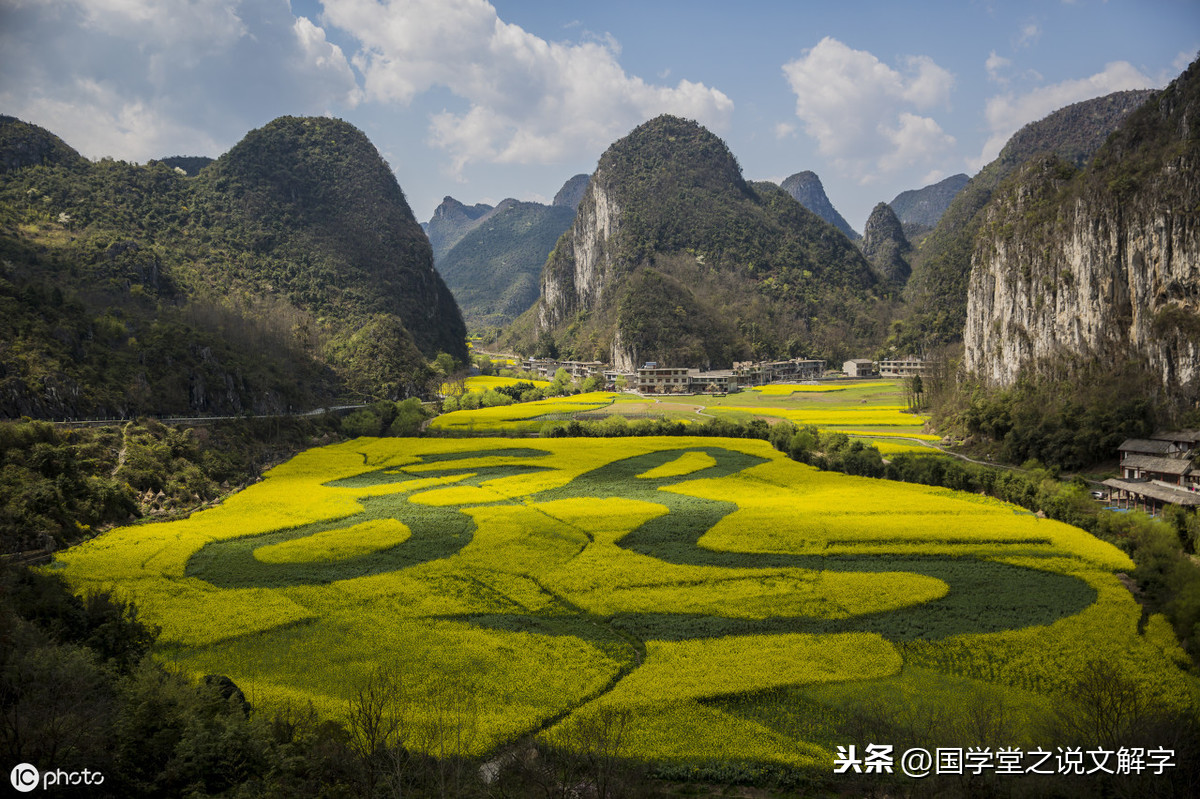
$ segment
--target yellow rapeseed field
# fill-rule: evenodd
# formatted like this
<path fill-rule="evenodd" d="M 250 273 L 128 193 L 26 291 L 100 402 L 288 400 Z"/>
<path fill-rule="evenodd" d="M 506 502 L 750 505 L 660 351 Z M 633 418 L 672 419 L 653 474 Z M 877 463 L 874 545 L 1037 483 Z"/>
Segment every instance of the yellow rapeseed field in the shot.
<path fill-rule="evenodd" d="M 1168 624 L 1154 616 L 1139 630 L 1140 608 L 1113 574 L 1134 568 L 1123 552 L 1077 529 L 992 499 L 943 489 L 821 472 L 789 460 L 761 440 L 678 437 L 607 439 L 361 439 L 304 452 L 220 506 L 181 520 L 115 529 L 57 556 L 55 564 L 78 589 L 112 587 L 136 601 L 142 618 L 161 627 L 164 656 L 195 674 L 226 673 L 258 704 L 311 702 L 326 716 L 342 717 L 358 686 L 380 665 L 402 673 L 414 723 L 432 724 L 446 715 L 440 702 L 465 702 L 471 709 L 469 751 L 480 755 L 535 731 L 563 743 L 598 714 L 621 712 L 630 720 L 625 755 L 648 760 L 692 763 L 736 761 L 825 769 L 833 758 L 829 742 L 798 731 L 789 692 L 892 681 L 970 681 L 1021 697 L 1053 698 L 1066 691 L 1078 662 L 1096 651 L 1112 652 L 1155 700 L 1174 708 L 1193 702 L 1194 681 L 1179 669 L 1181 651 Z M 611 395 L 598 394 L 488 410 L 521 414 L 611 402 Z"/>

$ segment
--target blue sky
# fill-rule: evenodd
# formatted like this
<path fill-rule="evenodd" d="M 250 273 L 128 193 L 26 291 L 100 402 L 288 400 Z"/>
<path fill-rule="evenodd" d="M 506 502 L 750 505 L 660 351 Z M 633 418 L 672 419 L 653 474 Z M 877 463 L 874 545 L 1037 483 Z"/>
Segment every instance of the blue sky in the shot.
<path fill-rule="evenodd" d="M 1164 86 L 1200 51 L 1200 3 L 1195 0 L 1044 0 L 1040 2 L 805 2 L 496 0 L 0 0 L 0 111 L 47 127 L 87 156 L 142 161 L 177 154 L 218 156 L 251 130 L 282 114 L 332 114 L 363 128 L 391 165 L 419 220 L 428 220 L 442 196 L 493 204 L 508 196 L 546 202 L 572 174 L 592 171 L 604 148 L 645 120 L 665 111 L 697 119 L 725 139 L 749 179 L 779 180 L 803 169 L 817 172 L 836 208 L 860 231 L 874 203 L 958 172 L 975 173 L 1019 126 L 1072 102 L 1124 89 Z"/>

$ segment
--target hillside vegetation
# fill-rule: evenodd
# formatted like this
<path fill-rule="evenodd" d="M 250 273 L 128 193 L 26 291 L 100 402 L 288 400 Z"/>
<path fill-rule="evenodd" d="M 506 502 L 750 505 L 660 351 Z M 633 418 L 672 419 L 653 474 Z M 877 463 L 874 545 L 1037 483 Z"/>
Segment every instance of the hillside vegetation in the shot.
<path fill-rule="evenodd" d="M 0 125 L 1 161 L 20 165 L 0 178 L 0 417 L 266 412 L 313 407 L 337 396 L 395 398 L 424 392 L 432 376 L 426 364 L 441 351 L 465 361 L 465 325 L 451 295 L 433 269 L 430 248 L 389 168 L 362 133 L 338 119 L 281 118 L 258 130 L 192 178 L 160 161 L 143 166 L 108 160 L 90 163 L 59 147 L 42 148 L 39 162 L 29 164 L 30 126 L 9 119 Z"/>
<path fill-rule="evenodd" d="M 728 365 L 729 358 L 818 352 L 841 355 L 880 335 L 886 311 L 878 293 L 879 278 L 850 241 L 774 184 L 745 182 L 737 161 L 720 139 L 696 123 L 665 115 L 645 123 L 611 146 L 601 158 L 571 229 L 550 255 L 542 275 L 542 296 L 537 306 L 515 325 L 508 342 L 523 352 L 550 351 L 579 358 L 609 360 L 622 364 L 676 357 L 673 333 L 700 338 L 688 345 L 692 364 Z"/>
<path fill-rule="evenodd" d="M 548 206 L 536 203 L 506 200 L 460 239 L 437 262 L 437 269 L 454 295 L 469 326 L 473 329 L 497 328 L 506 325 L 534 304 L 538 298 L 540 273 L 547 257 L 564 231 L 571 225 L 575 215 L 574 209 L 565 205 Z"/>

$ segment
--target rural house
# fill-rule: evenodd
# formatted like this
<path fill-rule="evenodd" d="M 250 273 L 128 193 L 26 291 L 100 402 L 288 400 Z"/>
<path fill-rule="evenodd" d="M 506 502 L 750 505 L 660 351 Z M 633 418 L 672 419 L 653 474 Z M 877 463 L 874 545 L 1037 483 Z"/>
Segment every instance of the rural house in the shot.
<path fill-rule="evenodd" d="M 1188 507 L 1200 507 L 1200 471 L 1192 462 L 1200 450 L 1200 431 L 1179 431 L 1156 434 L 1148 439 L 1128 439 L 1119 446 L 1120 477 L 1103 481 L 1110 490 L 1110 497 L 1118 505 L 1125 508 L 1139 508 L 1153 515 L 1159 514 L 1165 505 L 1172 504 Z"/>

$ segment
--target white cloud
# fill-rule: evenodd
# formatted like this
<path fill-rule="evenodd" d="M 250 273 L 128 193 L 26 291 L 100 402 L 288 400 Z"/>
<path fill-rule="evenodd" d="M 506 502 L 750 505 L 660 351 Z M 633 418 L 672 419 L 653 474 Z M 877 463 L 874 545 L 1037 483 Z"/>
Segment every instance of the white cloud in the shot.
<path fill-rule="evenodd" d="M 1007 83 L 1007 79 L 999 73 L 1012 64 L 1011 60 L 998 55 L 993 49 L 984 63 L 989 79 L 1002 84 Z"/>
<path fill-rule="evenodd" d="M 325 31 L 311 22 L 308 18 L 302 16 L 295 19 L 293 30 L 300 48 L 296 66 L 297 71 L 306 71 L 306 67 L 315 73 L 313 77 L 320 76 L 327 85 L 326 92 L 314 92 L 325 96 L 336 97 L 344 91 L 343 98 L 346 104 L 352 107 L 360 101 L 362 94 L 352 70 L 341 48 L 326 39 Z"/>
<path fill-rule="evenodd" d="M 954 84 L 954 77 L 950 72 L 940 67 L 928 56 L 912 56 L 904 59 L 910 73 L 916 74 L 904 83 L 903 98 L 919 108 L 927 108 L 947 104 Z"/>
<path fill-rule="evenodd" d="M 1037 42 L 1040 38 L 1042 33 L 1041 27 L 1035 22 L 1031 22 L 1023 25 L 1014 45 L 1018 48 L 1026 48 L 1031 46 Z"/>
<path fill-rule="evenodd" d="M 883 171 L 891 172 L 929 162 L 936 156 L 951 149 L 956 141 L 944 132 L 935 120 L 906 112 L 900 113 L 899 124 L 896 128 L 881 127 L 881 131 L 891 144 L 892 149 L 879 158 L 879 166 Z"/>
<path fill-rule="evenodd" d="M 219 143 L 203 131 L 174 119 L 140 100 L 123 97 L 113 86 L 90 79 L 79 79 L 69 101 L 42 96 L 37 97 L 24 104 L 19 114 L 20 118 L 36 120 L 38 124 L 59 135 L 70 145 L 90 158 L 113 157 L 125 160 L 142 161 L 174 154 L 217 153 L 222 149 Z"/>
<path fill-rule="evenodd" d="M 287 0 L 163 2 L 159 0 L 48 0 L 5 7 L 5 25 L 0 28 L 0 106 L 8 113 L 48 128 L 88 157 L 110 156 L 138 162 L 174 154 L 219 155 L 251 129 L 281 114 L 319 114 L 355 104 L 358 88 L 347 58 L 311 20 L 293 15 Z"/>
<path fill-rule="evenodd" d="M 1119 91 L 1150 88 L 1156 83 L 1126 61 L 1120 61 L 1108 64 L 1103 71 L 1082 79 L 1068 80 L 1034 89 L 1021 95 L 1010 92 L 989 98 L 986 104 L 985 113 L 990 135 L 979 157 L 968 162 L 972 169 L 977 170 L 994 159 L 1011 136 L 1026 124 L 1040 119 L 1068 105 Z"/>
<path fill-rule="evenodd" d="M 904 72 L 893 69 L 868 52 L 853 49 L 828 36 L 797 59 L 782 66 L 784 74 L 796 98 L 796 113 L 808 135 L 816 139 L 820 153 L 833 159 L 839 170 L 864 183 L 873 180 L 879 171 L 890 172 L 927 161 L 954 145 L 954 139 L 945 134 L 934 119 L 911 112 L 948 105 L 954 76 L 925 55 L 903 59 Z"/>
<path fill-rule="evenodd" d="M 923 186 L 929 186 L 938 183 L 947 176 L 945 170 L 939 168 L 935 168 L 924 175 L 919 183 Z"/>
<path fill-rule="evenodd" d="M 57 0 L 58 5 L 79 7 L 88 28 L 102 33 L 169 49 L 174 57 L 186 59 L 193 63 L 204 56 L 222 52 L 248 33 L 243 21 L 237 12 L 238 3 L 231 4 L 225 0 L 193 0 L 187 3 L 167 2 L 160 0 Z"/>
<path fill-rule="evenodd" d="M 774 132 L 777 139 L 783 139 L 795 136 L 796 132 L 796 127 L 794 124 L 786 122 L 776 123 L 774 128 Z"/>
<path fill-rule="evenodd" d="M 473 162 L 508 163 L 550 163 L 602 149 L 632 127 L 662 112 L 690 117 L 719 130 L 727 125 L 734 103 L 719 90 L 683 79 L 673 86 L 655 86 L 625 72 L 618 62 L 619 46 L 610 36 L 588 36 L 578 43 L 549 42 L 499 18 L 493 6 L 483 0 L 327 0 L 322 20 L 354 36 L 362 46 L 351 60 L 365 78 L 364 88 L 368 101 L 407 103 L 427 91 L 441 86 L 468 103 L 467 111 L 445 110 L 431 118 L 430 144 L 449 152 L 456 174 Z"/>

